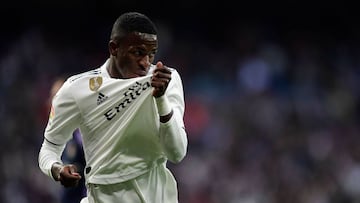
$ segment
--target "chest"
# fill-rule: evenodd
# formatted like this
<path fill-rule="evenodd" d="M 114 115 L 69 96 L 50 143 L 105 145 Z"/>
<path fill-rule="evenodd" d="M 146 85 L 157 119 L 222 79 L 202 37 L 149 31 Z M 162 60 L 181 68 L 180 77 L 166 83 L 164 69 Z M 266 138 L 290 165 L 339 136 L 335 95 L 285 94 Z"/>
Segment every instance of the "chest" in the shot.
<path fill-rule="evenodd" d="M 121 118 L 135 116 L 137 113 L 142 112 L 146 114 L 153 111 L 154 104 L 151 92 L 150 78 L 139 78 L 128 80 L 116 80 L 97 77 L 93 77 L 83 81 L 78 87 L 82 91 L 77 94 L 75 99 L 79 108 L 82 118 L 84 124 L 90 126 L 96 126 L 105 122 L 112 122 Z"/>

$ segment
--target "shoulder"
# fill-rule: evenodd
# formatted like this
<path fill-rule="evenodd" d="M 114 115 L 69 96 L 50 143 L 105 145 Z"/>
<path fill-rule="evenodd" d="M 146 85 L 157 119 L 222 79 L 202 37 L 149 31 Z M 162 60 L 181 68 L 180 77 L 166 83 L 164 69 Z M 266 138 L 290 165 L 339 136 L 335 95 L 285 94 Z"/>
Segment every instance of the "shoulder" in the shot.
<path fill-rule="evenodd" d="M 101 69 L 99 68 L 92 70 L 78 74 L 71 76 L 67 79 L 67 82 L 70 83 L 70 84 L 82 79 L 86 78 L 98 76 L 101 74 Z"/>
<path fill-rule="evenodd" d="M 102 69 L 98 68 L 96 69 L 95 69 L 81 73 L 73 75 L 68 78 L 67 79 L 64 84 L 65 87 L 71 87 L 78 86 L 85 83 L 87 84 L 90 82 L 88 82 L 90 78 L 93 78 L 101 76 L 101 70 Z"/>
<path fill-rule="evenodd" d="M 96 69 L 73 75 L 67 78 L 61 88 L 59 89 L 58 94 L 63 95 L 71 95 L 73 92 L 82 91 L 83 88 L 82 87 L 83 85 L 87 85 L 89 84 L 89 80 L 90 78 L 99 76 L 101 74 L 101 70 L 99 68 L 97 69 Z"/>

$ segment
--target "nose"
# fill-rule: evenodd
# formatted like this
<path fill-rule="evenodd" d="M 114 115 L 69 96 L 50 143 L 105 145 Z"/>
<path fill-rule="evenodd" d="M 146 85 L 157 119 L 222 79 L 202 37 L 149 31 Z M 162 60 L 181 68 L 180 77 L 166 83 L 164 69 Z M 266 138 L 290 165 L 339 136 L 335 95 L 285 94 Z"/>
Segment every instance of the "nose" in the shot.
<path fill-rule="evenodd" d="M 147 55 L 146 55 L 140 60 L 140 64 L 144 67 L 146 68 L 150 66 L 151 62 L 150 64 L 150 57 Z"/>

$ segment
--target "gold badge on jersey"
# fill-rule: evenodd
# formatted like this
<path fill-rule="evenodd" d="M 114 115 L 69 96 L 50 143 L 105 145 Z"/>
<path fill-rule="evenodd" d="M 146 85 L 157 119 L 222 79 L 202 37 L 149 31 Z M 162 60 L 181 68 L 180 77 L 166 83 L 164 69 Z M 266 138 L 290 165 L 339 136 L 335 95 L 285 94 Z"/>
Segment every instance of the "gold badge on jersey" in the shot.
<path fill-rule="evenodd" d="M 95 91 L 96 91 L 101 87 L 102 83 L 103 82 L 102 77 L 92 77 L 94 78 L 90 78 L 89 82 L 89 86 L 90 90 Z"/>
<path fill-rule="evenodd" d="M 53 119 L 55 115 L 55 111 L 53 106 L 51 106 L 50 114 L 49 115 L 49 119 L 52 120 Z"/>
<path fill-rule="evenodd" d="M 53 106 L 51 106 L 51 107 L 48 120 L 48 124 L 49 126 L 52 125 L 52 122 L 55 115 L 55 110 Z"/>

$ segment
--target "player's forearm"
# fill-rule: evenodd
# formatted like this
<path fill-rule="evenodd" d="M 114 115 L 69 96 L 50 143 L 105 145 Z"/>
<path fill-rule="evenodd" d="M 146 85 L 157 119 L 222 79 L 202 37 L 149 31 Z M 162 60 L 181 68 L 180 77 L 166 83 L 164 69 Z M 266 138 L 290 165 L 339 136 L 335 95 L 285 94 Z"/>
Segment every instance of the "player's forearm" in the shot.
<path fill-rule="evenodd" d="M 169 101 L 166 95 L 164 95 L 160 97 L 155 99 L 156 105 L 157 105 L 158 113 L 160 117 L 160 121 L 161 123 L 165 123 L 169 121 L 171 118 L 173 114 L 173 109 L 172 109 Z"/>
<path fill-rule="evenodd" d="M 160 139 L 165 153 L 167 157 L 171 162 L 178 163 L 183 159 L 186 154 L 187 146 L 188 142 L 183 120 L 184 108 L 184 102 L 183 91 L 182 87 L 181 80 L 177 72 L 173 72 L 172 83 L 170 83 L 166 94 L 160 97 L 155 100 L 160 118 Z"/>
<path fill-rule="evenodd" d="M 52 168 L 53 164 L 56 163 L 62 163 L 61 158 L 62 151 L 64 150 L 65 145 L 55 145 L 50 143 L 44 139 L 44 141 L 40 150 L 38 159 L 40 170 L 41 168 L 42 172 L 55 180 L 56 180 L 53 175 Z"/>
<path fill-rule="evenodd" d="M 160 126 L 160 136 L 161 144 L 163 145 L 164 151 L 168 159 L 172 162 L 177 163 L 179 162 L 185 157 L 187 149 L 187 144 L 188 144 L 186 132 L 183 125 L 180 124 L 184 122 L 177 120 L 180 118 L 174 114 L 170 120 L 166 123 L 161 123 Z"/>

